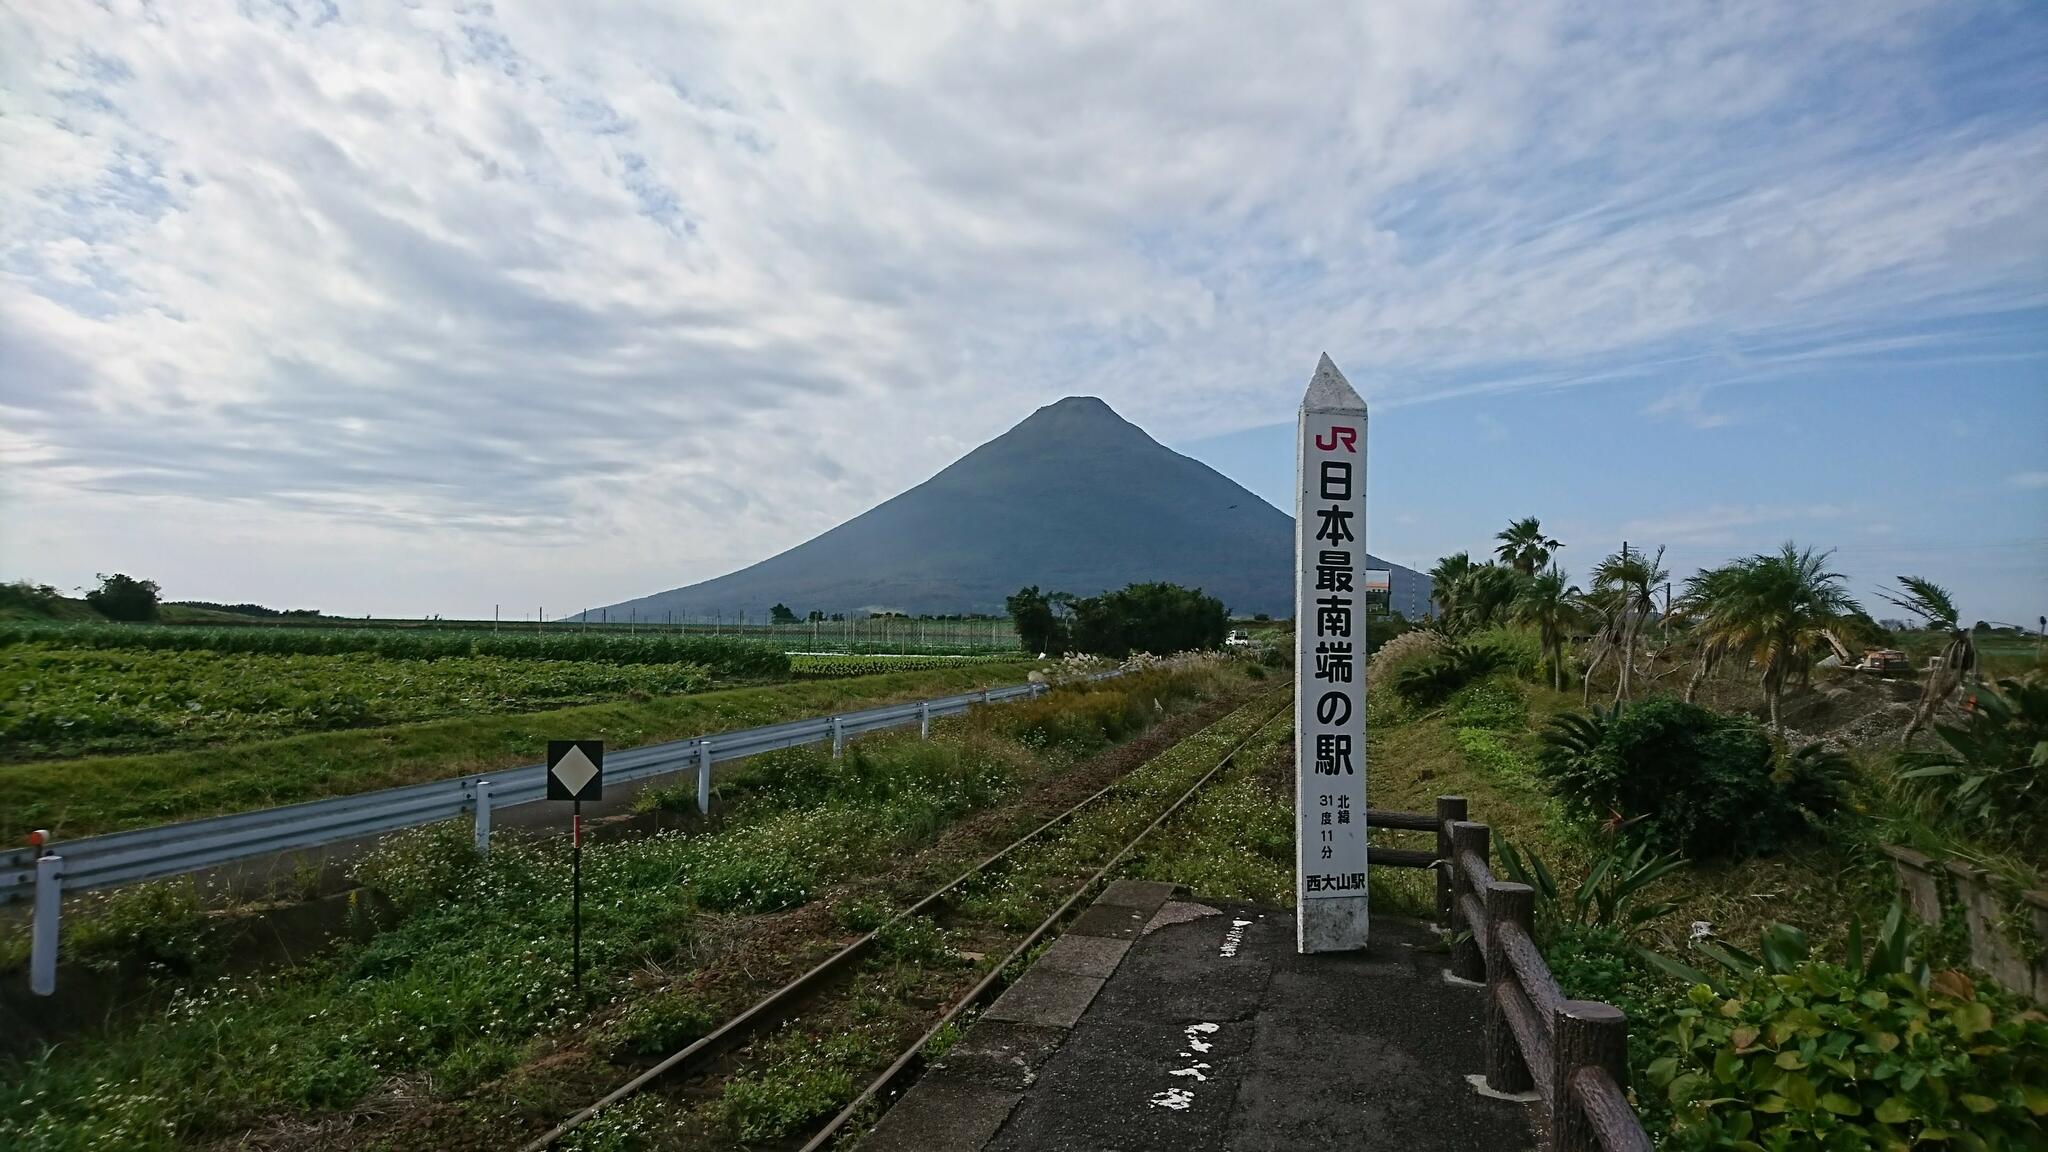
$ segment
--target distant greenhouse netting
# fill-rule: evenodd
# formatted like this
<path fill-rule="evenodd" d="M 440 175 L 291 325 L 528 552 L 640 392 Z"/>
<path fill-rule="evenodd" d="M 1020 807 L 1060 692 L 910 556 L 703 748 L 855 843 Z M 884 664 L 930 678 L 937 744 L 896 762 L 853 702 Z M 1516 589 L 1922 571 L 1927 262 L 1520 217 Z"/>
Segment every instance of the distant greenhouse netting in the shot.
<path fill-rule="evenodd" d="M 402 659 L 484 656 L 511 659 L 582 661 L 613 664 L 697 664 L 721 675 L 782 676 L 789 674 L 789 659 L 778 647 L 743 638 L 684 634 L 621 634 L 610 632 L 511 632 L 373 628 L 270 628 L 116 624 L 56 624 L 0 623 L 0 646 L 40 641 L 76 648 L 185 650 L 286 655 L 328 655 L 364 653 Z"/>

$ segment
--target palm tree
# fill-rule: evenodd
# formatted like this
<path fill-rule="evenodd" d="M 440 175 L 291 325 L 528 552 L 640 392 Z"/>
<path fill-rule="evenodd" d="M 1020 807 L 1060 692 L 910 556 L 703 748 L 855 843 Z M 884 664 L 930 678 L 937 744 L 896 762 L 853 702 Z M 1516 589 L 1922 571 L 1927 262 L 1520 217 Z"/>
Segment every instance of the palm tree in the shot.
<path fill-rule="evenodd" d="M 1626 596 L 1618 587 L 1598 582 L 1596 572 L 1596 583 L 1576 598 L 1575 608 L 1579 617 L 1593 625 L 1594 635 L 1582 680 L 1582 704 L 1590 705 L 1590 683 L 1596 672 L 1609 657 L 1619 652 L 1626 629 Z"/>
<path fill-rule="evenodd" d="M 1440 619 L 1450 617 L 1456 605 L 1459 580 L 1474 567 L 1468 552 L 1460 551 L 1442 558 L 1428 573 L 1432 581 L 1432 599 L 1438 606 Z"/>
<path fill-rule="evenodd" d="M 1947 630 L 1949 634 L 1936 667 L 1931 670 L 1920 703 L 1902 736 L 1902 741 L 1908 741 L 1927 721 L 1934 711 L 1969 676 L 1974 682 L 1977 670 L 1977 656 L 1971 632 L 1961 627 L 1957 608 L 1950 594 L 1940 586 L 1918 576 L 1899 576 L 1904 595 L 1879 594 L 1881 598 L 1919 617 L 1925 626 Z"/>
<path fill-rule="evenodd" d="M 1861 608 L 1842 587 L 1843 575 L 1826 569 L 1829 554 L 1801 548 L 1788 541 L 1777 553 L 1756 555 L 1733 562 L 1726 571 L 1687 586 L 1703 594 L 1702 641 L 1726 653 L 1744 653 L 1761 672 L 1772 729 L 1782 732 L 1780 702 L 1785 686 L 1795 674 L 1803 674 L 1818 649 L 1829 644 L 1829 630 Z"/>
<path fill-rule="evenodd" d="M 1525 576 L 1533 576 L 1549 562 L 1555 551 L 1563 546 L 1560 541 L 1545 536 L 1541 529 L 1539 519 L 1533 516 L 1511 521 L 1507 529 L 1495 535 L 1500 544 L 1494 549 L 1499 560 Z"/>
<path fill-rule="evenodd" d="M 1524 581 L 1512 608 L 1512 617 L 1516 622 L 1535 626 L 1552 671 L 1554 690 L 1561 691 L 1563 674 L 1562 651 L 1564 637 L 1578 615 L 1577 604 L 1580 591 L 1561 568 L 1553 564 Z"/>
<path fill-rule="evenodd" d="M 1715 568 L 1702 570 L 1686 580 L 1683 592 L 1673 605 L 1673 615 L 1694 624 L 1701 641 L 1698 658 L 1684 694 L 1685 703 L 1695 702 L 1697 692 L 1703 682 L 1727 654 L 1727 637 L 1716 625 L 1716 610 L 1731 602 L 1730 590 L 1741 571 L 1739 564 L 1731 563 Z"/>
<path fill-rule="evenodd" d="M 1629 697 L 1635 644 L 1642 626 L 1655 610 L 1655 590 L 1668 582 L 1669 572 L 1661 565 L 1664 549 L 1660 547 L 1653 555 L 1626 549 L 1603 559 L 1594 569 L 1593 581 L 1608 623 L 1605 637 L 1609 649 L 1615 650 L 1620 660 L 1617 681 L 1616 703 Z"/>
<path fill-rule="evenodd" d="M 1518 593 L 1522 578 L 1512 569 L 1490 562 L 1473 566 L 1464 552 L 1445 558 L 1431 574 L 1434 582 L 1432 597 L 1441 607 L 1439 622 L 1443 632 L 1458 634 L 1500 623 Z"/>

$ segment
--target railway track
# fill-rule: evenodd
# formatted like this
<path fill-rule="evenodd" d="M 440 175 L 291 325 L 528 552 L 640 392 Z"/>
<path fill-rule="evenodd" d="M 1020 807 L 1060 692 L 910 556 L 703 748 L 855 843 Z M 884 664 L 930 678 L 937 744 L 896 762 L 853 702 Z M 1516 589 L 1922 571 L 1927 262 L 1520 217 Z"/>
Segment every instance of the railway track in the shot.
<path fill-rule="evenodd" d="M 801 1143 L 788 1139 L 788 1148 L 823 1149 L 849 1130 L 874 1103 L 901 1089 L 917 1067 L 927 1046 L 958 1018 L 998 992 L 1018 962 L 1055 933 L 1060 923 L 1155 831 L 1286 712 L 1288 701 L 1267 695 L 1236 710 L 1142 764 L 967 869 L 706 1034 L 658 1062 L 524 1146 L 525 1152 L 550 1150 L 605 1112 L 642 1094 L 700 1076 L 768 1028 L 799 1016 L 838 987 L 893 932 L 919 919 L 946 919 L 957 927 L 966 919 L 956 906 L 972 893 L 990 889 L 1005 877 L 1033 867 L 1065 877 L 1064 898 L 1021 937 L 963 993 L 950 996 L 929 1026 L 852 1100 Z M 1196 769 L 1187 769 L 1154 781 L 1145 774 L 1177 748 L 1249 723 L 1221 754 L 1184 787 L 1178 786 Z M 1094 817 L 1116 823 L 1118 803 L 1148 799 L 1156 801 L 1113 829 L 1078 827 Z M 1107 833 L 1114 848 L 1091 853 L 1075 846 L 1086 837 L 1098 842 Z M 1085 861 L 1059 859 L 1062 848 L 1088 856 Z"/>

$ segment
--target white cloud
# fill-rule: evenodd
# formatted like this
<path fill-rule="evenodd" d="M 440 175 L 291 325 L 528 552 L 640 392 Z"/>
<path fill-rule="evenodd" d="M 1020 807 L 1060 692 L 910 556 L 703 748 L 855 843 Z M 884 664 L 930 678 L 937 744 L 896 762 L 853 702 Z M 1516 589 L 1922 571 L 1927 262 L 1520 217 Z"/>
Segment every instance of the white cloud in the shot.
<path fill-rule="evenodd" d="M 1644 408 L 1643 414 L 1659 418 L 1680 420 L 1694 428 L 1703 430 L 1722 427 L 1736 422 L 1740 417 L 1732 411 L 1725 409 L 1709 411 L 1704 402 L 1711 389 L 1710 385 L 1697 382 L 1674 387 Z"/>
<path fill-rule="evenodd" d="M 2014 487 L 2025 489 L 2037 489 L 2048 488 L 2048 471 L 2024 471 L 2010 475 L 2007 479 L 2008 483 Z"/>
<path fill-rule="evenodd" d="M 1850 515 L 1850 510 L 1834 504 L 1821 503 L 1802 505 L 1756 504 L 1718 505 L 1703 509 L 1628 521 L 1622 531 L 1632 539 L 1679 545 L 1731 545 L 1757 536 L 1755 529 L 1806 522 L 1836 520 Z"/>
<path fill-rule="evenodd" d="M 125 544 L 139 500 L 193 535 L 190 579 L 228 581 L 241 555 L 223 520 L 265 524 L 264 546 L 408 569 L 424 538 L 490 561 L 463 575 L 393 577 L 357 600 L 472 612 L 509 565 L 545 566 L 544 585 L 595 602 L 715 573 L 801 539 L 905 487 L 1059 394 L 1096 392 L 1164 436 L 1268 422 L 1285 411 L 1325 346 L 1379 403 L 1599 379 L 1758 343 L 1807 357 L 1867 340 L 1866 326 L 2042 300 L 2048 127 L 2019 111 L 1954 127 L 1916 118 L 1945 7 L 1703 4 L 1585 16 L 1552 3 L 1177 8 L 1172 17 L 1098 6 L 396 6 L 323 13 L 260 4 L 82 5 L 49 0 L 0 12 L 0 445 L 11 464 L 5 530 L 80 573 Z M 1650 408 L 1695 423 L 1720 419 L 1681 396 Z"/>

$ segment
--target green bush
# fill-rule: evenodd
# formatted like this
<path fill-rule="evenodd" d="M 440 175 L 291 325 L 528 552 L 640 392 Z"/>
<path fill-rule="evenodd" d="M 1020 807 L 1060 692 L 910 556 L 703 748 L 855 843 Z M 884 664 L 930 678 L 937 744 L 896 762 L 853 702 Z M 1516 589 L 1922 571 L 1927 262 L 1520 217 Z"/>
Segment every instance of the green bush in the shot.
<path fill-rule="evenodd" d="M 1973 705 L 1960 721 L 1936 725 L 1940 750 L 1902 755 L 1903 779 L 1912 781 L 1961 823 L 1978 831 L 2009 837 L 2018 844 L 2048 854 L 2048 681 L 2038 676 L 2000 680 L 1996 690 L 1978 689 Z"/>
<path fill-rule="evenodd" d="M 1410 704 L 1427 707 L 1441 703 L 1461 688 L 1502 666 L 1508 658 L 1497 648 L 1467 643 L 1457 643 L 1446 646 L 1424 658 L 1403 665 L 1392 675 L 1391 688 Z"/>
<path fill-rule="evenodd" d="M 1656 699 L 1613 712 L 1560 715 L 1543 734 L 1537 767 L 1569 814 L 1582 820 L 1626 824 L 1660 851 L 1677 851 L 1696 859 L 1770 853 L 1834 810 L 1840 794 L 1829 785 L 1836 762 L 1816 753 L 1793 757 L 1782 770 L 1768 736 L 1752 719 L 1726 716 L 1674 699 Z"/>
<path fill-rule="evenodd" d="M 2048 1019 L 1954 971 L 1931 975 L 1911 959 L 1912 944 L 1896 908 L 1867 959 L 1854 925 L 1845 964 L 1809 958 L 1802 934 L 1781 924 L 1766 932 L 1762 958 L 1726 953 L 1721 959 L 1742 973 L 1721 981 L 1700 980 L 1655 1040 L 1658 1054 L 1645 1069 L 1647 1081 L 1674 1110 L 1665 1149 L 1904 1149 L 1940 1147 L 1996 1152 L 2038 1152 L 2048 1146 Z"/>
<path fill-rule="evenodd" d="M 1494 652 L 1499 658 L 1498 667 L 1510 671 L 1519 678 L 1534 679 L 1541 677 L 1544 667 L 1544 655 L 1540 638 L 1536 632 L 1522 628 L 1497 627 L 1467 636 L 1465 643 Z"/>

